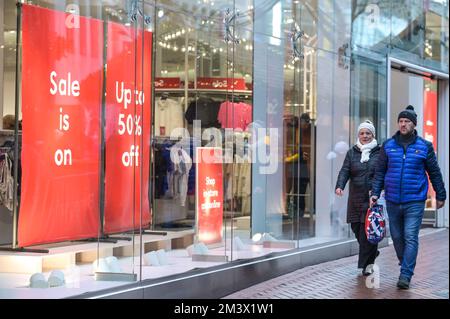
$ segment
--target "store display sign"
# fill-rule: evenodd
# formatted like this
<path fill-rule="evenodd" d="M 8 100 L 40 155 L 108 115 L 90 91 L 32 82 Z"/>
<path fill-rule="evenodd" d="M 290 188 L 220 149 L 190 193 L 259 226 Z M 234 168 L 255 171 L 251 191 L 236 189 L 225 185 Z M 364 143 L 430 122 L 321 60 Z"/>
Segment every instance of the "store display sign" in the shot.
<path fill-rule="evenodd" d="M 148 226 L 150 222 L 149 193 L 150 140 L 151 124 L 151 72 L 152 50 L 152 33 L 136 29 L 132 27 L 110 22 L 108 26 L 107 48 L 106 99 L 106 120 L 105 141 L 106 145 L 105 174 L 105 206 L 104 229 L 105 233 L 112 233 L 130 230 Z"/>
<path fill-rule="evenodd" d="M 246 90 L 246 84 L 244 79 L 242 78 L 197 78 L 197 89 L 205 89 L 226 90 Z"/>
<path fill-rule="evenodd" d="M 76 28 L 67 23 L 70 14 L 29 5 L 22 4 L 22 34 L 23 38 L 22 51 L 22 150 L 21 155 L 22 173 L 20 189 L 20 208 L 18 226 L 18 245 L 23 246 L 93 237 L 97 237 L 99 226 L 99 158 L 101 94 L 102 90 L 103 22 L 99 20 L 80 17 Z"/>
<path fill-rule="evenodd" d="M 437 129 L 437 119 L 438 99 L 437 92 L 432 90 L 429 91 L 425 90 L 424 95 L 424 104 L 423 135 L 426 140 L 432 143 L 435 151 L 437 152 L 437 138 L 438 134 Z M 428 180 L 429 186 L 428 193 L 429 197 L 435 198 L 435 193 L 428 176 Z"/>
<path fill-rule="evenodd" d="M 437 110 L 438 106 L 437 99 L 437 92 L 431 91 L 424 91 L 424 118 L 423 122 L 424 134 L 424 138 L 433 144 L 434 149 L 437 150 Z"/>
<path fill-rule="evenodd" d="M 197 232 L 198 240 L 206 244 L 217 243 L 222 241 L 223 209 L 223 170 L 221 156 L 222 152 L 221 148 L 200 147 L 196 149 L 196 198 Z"/>
<path fill-rule="evenodd" d="M 156 78 L 155 81 L 155 89 L 168 89 L 181 88 L 181 83 L 180 78 Z"/>

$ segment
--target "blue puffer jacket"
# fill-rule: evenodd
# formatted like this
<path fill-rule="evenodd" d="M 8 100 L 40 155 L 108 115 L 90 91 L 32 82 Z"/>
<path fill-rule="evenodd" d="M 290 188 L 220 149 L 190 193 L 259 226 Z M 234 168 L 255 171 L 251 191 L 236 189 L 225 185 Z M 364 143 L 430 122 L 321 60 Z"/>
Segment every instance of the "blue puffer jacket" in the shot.
<path fill-rule="evenodd" d="M 386 200 L 397 204 L 401 204 L 416 201 L 423 201 L 427 200 L 428 184 L 427 171 L 436 194 L 436 199 L 442 201 L 446 199 L 446 192 L 442 176 L 437 161 L 432 144 L 417 135 L 414 141 L 405 150 L 399 142 L 400 133 L 398 131 L 394 136 L 386 141 L 383 145 L 381 150 L 377 167 L 372 185 L 373 195 L 379 196 L 384 185 Z"/>

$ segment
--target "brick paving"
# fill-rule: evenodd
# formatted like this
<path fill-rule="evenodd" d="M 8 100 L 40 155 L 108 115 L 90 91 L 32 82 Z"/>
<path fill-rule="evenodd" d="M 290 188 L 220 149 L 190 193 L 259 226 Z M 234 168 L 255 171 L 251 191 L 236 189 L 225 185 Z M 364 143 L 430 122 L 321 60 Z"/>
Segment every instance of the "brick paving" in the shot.
<path fill-rule="evenodd" d="M 379 268 L 379 272 L 371 277 L 365 277 L 361 275 L 361 271 L 357 269 L 357 256 L 348 257 L 337 260 L 303 268 L 296 271 L 253 286 L 224 297 L 224 299 L 327 299 L 331 298 L 338 299 L 449 299 L 449 229 L 426 231 L 419 239 L 419 253 L 414 275 L 409 290 L 401 290 L 395 287 L 400 271 L 392 242 L 388 247 L 380 248 L 380 255 L 375 262 Z"/>

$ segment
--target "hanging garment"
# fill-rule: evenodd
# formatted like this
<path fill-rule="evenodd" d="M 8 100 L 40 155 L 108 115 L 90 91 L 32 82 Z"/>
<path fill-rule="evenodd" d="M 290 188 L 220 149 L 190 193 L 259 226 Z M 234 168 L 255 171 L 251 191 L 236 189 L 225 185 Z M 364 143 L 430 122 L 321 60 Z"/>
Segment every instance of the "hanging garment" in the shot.
<path fill-rule="evenodd" d="M 252 121 L 252 106 L 243 102 L 237 103 L 226 101 L 221 104 L 218 115 L 218 120 L 220 123 L 222 128 L 231 128 L 236 129 L 238 128 L 243 130 L 241 131 L 245 131 L 247 127 Z"/>
<path fill-rule="evenodd" d="M 180 198 L 180 206 L 185 206 L 188 188 L 188 184 L 189 172 L 192 167 L 192 160 L 188 153 L 182 148 L 176 144 L 170 150 L 170 154 L 171 158 L 174 167 L 171 184 L 172 182 L 173 196 L 175 198 Z"/>
<path fill-rule="evenodd" d="M 225 164 L 224 165 L 224 170 L 225 190 L 225 200 L 232 200 L 233 196 L 233 191 L 232 193 L 233 185 L 232 173 L 233 169 L 233 163 L 227 163 Z"/>
<path fill-rule="evenodd" d="M 155 136 L 170 136 L 175 128 L 184 128 L 183 109 L 182 105 L 177 101 L 172 99 L 166 98 L 168 99 L 161 99 L 156 101 L 155 112 L 154 116 L 155 126 Z"/>
<path fill-rule="evenodd" d="M 4 153 L 4 159 L 0 163 L 0 204 L 4 205 L 8 209 L 11 211 L 13 210 L 13 206 L 14 182 L 12 175 L 12 164 L 10 159 L 7 153 Z"/>
<path fill-rule="evenodd" d="M 188 186 L 188 195 L 195 195 L 196 189 L 196 168 L 194 164 L 189 171 Z M 198 139 L 192 138 L 190 140 L 189 156 L 192 158 L 190 159 L 194 158 L 194 154 L 195 146 L 196 145 L 201 145 L 201 143 Z M 195 145 L 194 144 L 195 141 Z"/>
<path fill-rule="evenodd" d="M 220 106 L 220 102 L 214 101 L 213 99 L 200 97 L 200 98 L 195 100 L 190 103 L 187 110 L 185 114 L 185 118 L 189 124 L 193 124 L 193 120 L 201 120 L 201 128 L 206 128 L 213 127 L 220 128 L 220 124 L 217 119 Z"/>

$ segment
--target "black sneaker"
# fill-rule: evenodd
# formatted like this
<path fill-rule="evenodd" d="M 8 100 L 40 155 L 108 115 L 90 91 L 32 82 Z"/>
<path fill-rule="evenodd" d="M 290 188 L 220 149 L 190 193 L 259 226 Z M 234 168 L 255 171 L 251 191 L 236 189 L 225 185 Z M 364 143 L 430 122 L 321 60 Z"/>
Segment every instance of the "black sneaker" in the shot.
<path fill-rule="evenodd" d="M 404 277 L 400 277 L 397 283 L 397 287 L 401 289 L 409 289 L 410 284 L 410 280 Z"/>

